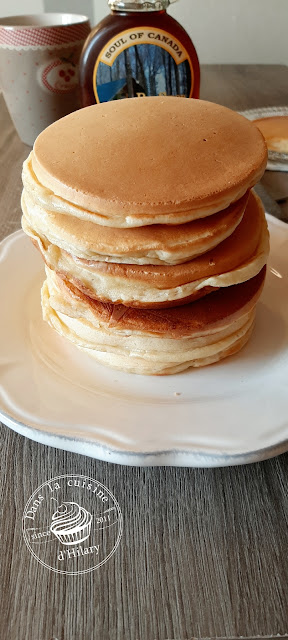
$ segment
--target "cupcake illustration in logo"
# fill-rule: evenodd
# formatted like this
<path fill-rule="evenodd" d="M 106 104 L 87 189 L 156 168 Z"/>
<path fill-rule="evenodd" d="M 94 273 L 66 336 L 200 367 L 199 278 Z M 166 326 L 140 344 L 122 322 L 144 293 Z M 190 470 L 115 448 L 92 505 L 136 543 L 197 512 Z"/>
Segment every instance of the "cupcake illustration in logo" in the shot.
<path fill-rule="evenodd" d="M 52 516 L 52 523 L 49 530 L 55 535 L 62 544 L 67 545 L 73 545 L 81 542 L 90 537 L 92 516 L 88 511 L 74 502 L 63 502 Z"/>
<path fill-rule="evenodd" d="M 48 480 L 36 489 L 27 501 L 23 514 L 22 524 L 24 541 L 32 555 L 40 564 L 56 573 L 68 575 L 86 574 L 99 568 L 108 561 L 118 548 L 122 534 L 122 514 L 116 498 L 106 486 L 89 476 L 74 474 L 64 474 Z"/>

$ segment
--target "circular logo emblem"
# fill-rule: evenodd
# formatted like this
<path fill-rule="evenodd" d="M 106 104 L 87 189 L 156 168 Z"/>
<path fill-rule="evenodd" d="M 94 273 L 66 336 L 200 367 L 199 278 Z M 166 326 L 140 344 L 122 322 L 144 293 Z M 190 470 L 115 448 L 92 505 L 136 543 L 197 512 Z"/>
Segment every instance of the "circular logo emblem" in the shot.
<path fill-rule="evenodd" d="M 96 569 L 106 562 L 111 557 L 118 547 L 122 533 L 122 516 L 120 508 L 115 498 L 109 489 L 92 478 L 80 475 L 64 475 L 52 479 L 41 485 L 32 495 L 27 502 L 23 515 L 23 534 L 26 545 L 34 557 L 44 566 L 58 573 L 74 575 L 87 573 Z"/>

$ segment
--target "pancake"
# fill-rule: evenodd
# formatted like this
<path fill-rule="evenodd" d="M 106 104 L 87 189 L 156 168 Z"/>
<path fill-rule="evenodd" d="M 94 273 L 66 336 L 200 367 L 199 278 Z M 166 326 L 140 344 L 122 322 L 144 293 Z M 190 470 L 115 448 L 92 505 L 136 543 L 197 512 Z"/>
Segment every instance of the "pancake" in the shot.
<path fill-rule="evenodd" d="M 70 253 L 87 260 L 133 264 L 172 265 L 182 263 L 200 255 L 210 250 L 231 235 L 241 221 L 248 201 L 249 192 L 225 210 L 204 219 L 180 225 L 151 225 L 144 227 L 121 229 L 101 226 L 89 221 L 48 211 L 32 197 L 28 190 L 24 189 L 21 203 L 23 212 L 27 223 L 44 242 L 49 242 Z"/>
<path fill-rule="evenodd" d="M 254 120 L 254 122 L 257 127 L 261 132 L 267 144 L 269 150 L 275 151 L 281 153 L 288 153 L 288 116 L 273 116 L 260 119 Z"/>
<path fill-rule="evenodd" d="M 266 263 L 269 250 L 269 236 L 263 208 L 259 197 L 251 191 L 243 219 L 231 236 L 212 250 L 189 262 L 174 266 L 133 265 L 88 261 L 69 254 L 36 235 L 26 222 L 25 216 L 22 222 L 23 230 L 30 235 L 40 250 L 48 267 L 56 272 L 63 280 L 68 280 L 86 295 L 97 300 L 134 307 L 155 308 L 183 304 L 196 299 L 220 287 L 229 287 L 254 277 Z"/>
<path fill-rule="evenodd" d="M 108 353 L 81 347 L 77 347 L 93 357 L 99 363 L 114 369 L 140 375 L 171 375 L 185 371 L 190 368 L 198 368 L 214 364 L 230 356 L 235 354 L 243 348 L 248 341 L 252 333 L 254 326 L 251 321 L 242 329 L 231 333 L 226 339 L 208 347 L 202 350 L 202 357 L 199 353 L 200 350 L 195 349 L 190 355 L 190 360 L 185 359 L 185 361 L 178 364 L 170 363 L 168 359 L 163 362 L 153 363 L 147 359 L 135 356 L 134 354 L 123 355 L 112 353 Z M 186 359 L 188 354 L 186 350 Z"/>
<path fill-rule="evenodd" d="M 68 115 L 49 126 L 36 139 L 31 158 L 32 169 L 27 178 L 38 197 L 41 190 L 42 202 L 46 209 L 86 219 L 94 219 L 97 224 L 115 227 L 145 226 L 151 224 L 180 224 L 216 213 L 239 199 L 261 178 L 266 166 L 267 150 L 263 137 L 255 125 L 242 116 L 222 106 L 205 101 L 172 97 L 150 97 L 140 99 L 130 99 L 94 105 Z"/>
<path fill-rule="evenodd" d="M 197 302 L 180 307 L 158 311 L 141 310 L 106 304 L 90 299 L 68 282 L 64 282 L 56 273 L 46 268 L 46 280 L 42 288 L 42 306 L 44 319 L 60 334 L 100 362 L 114 368 L 130 372 L 148 375 L 157 375 L 177 373 L 191 367 L 197 367 L 211 364 L 237 352 L 248 340 L 253 328 L 256 303 L 259 297 L 264 283 L 266 267 L 258 275 L 247 282 L 215 293 Z"/>

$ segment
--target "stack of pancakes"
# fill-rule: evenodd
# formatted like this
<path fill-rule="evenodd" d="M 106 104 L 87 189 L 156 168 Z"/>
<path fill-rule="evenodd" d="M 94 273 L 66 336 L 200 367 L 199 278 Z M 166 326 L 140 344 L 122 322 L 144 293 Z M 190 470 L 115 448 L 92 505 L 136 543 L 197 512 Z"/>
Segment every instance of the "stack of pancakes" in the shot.
<path fill-rule="evenodd" d="M 266 167 L 267 151 L 263 137 L 254 124 L 226 108 L 208 102 L 170 97 L 154 97 L 105 103 L 80 110 L 56 122 L 40 134 L 23 168 L 22 227 L 40 251 L 46 263 L 46 278 L 42 290 L 42 306 L 44 317 L 55 330 L 102 363 L 125 371 L 143 374 L 169 374 L 216 362 L 236 352 L 247 342 L 253 327 L 256 305 L 264 282 L 269 240 L 263 207 L 251 188 L 261 177 Z"/>

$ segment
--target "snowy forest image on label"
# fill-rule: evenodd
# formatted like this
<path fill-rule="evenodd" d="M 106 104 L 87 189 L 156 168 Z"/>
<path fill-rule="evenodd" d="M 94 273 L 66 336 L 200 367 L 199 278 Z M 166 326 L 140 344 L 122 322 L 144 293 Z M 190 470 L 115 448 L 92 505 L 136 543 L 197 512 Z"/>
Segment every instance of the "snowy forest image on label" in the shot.
<path fill-rule="evenodd" d="M 172 95 L 190 98 L 193 91 L 193 71 L 191 62 L 187 53 L 180 43 L 167 33 L 144 28 L 141 32 L 122 32 L 116 39 L 109 42 L 104 48 L 96 61 L 93 77 L 93 83 L 95 98 L 98 103 L 126 98 L 161 95 Z"/>

